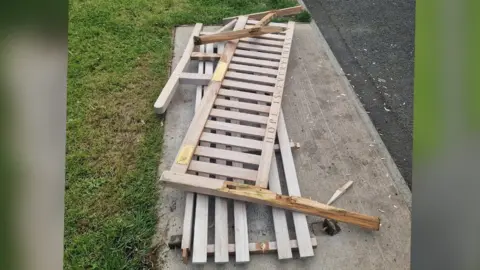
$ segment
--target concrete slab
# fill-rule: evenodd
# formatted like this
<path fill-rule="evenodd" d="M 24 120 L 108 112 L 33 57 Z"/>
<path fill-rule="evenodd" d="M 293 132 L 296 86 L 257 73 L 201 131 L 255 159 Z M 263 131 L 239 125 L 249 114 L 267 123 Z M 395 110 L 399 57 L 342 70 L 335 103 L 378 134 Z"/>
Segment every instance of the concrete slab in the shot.
<path fill-rule="evenodd" d="M 323 235 L 319 218 L 308 217 L 311 233 L 317 237 L 318 245 L 313 258 L 279 261 L 276 254 L 251 256 L 251 263 L 236 266 L 233 256 L 230 263 L 220 267 L 227 269 L 235 268 L 258 269 L 410 269 L 410 216 L 411 194 L 374 127 L 349 84 L 320 32 L 310 24 L 297 24 L 290 59 L 286 87 L 283 102 L 283 109 L 289 134 L 292 139 L 301 143 L 302 147 L 293 153 L 303 196 L 326 202 L 336 189 L 351 179 L 355 183 L 334 205 L 350 210 L 381 217 L 382 225 L 379 232 L 370 232 L 351 225 L 341 224 L 342 232 L 334 237 Z M 173 99 L 165 118 L 164 155 L 159 169 L 160 173 L 171 166 L 193 115 L 194 88 L 181 87 Z M 161 196 L 158 231 L 161 240 L 168 241 L 170 235 L 181 234 L 185 196 L 182 191 L 164 187 Z M 249 241 L 274 240 L 271 212 L 268 207 L 248 204 Z M 180 250 L 167 250 L 160 254 L 159 260 L 164 269 L 188 269 L 196 266 L 182 264 Z M 176 31 L 174 64 L 178 61 L 193 27 L 178 27 Z M 210 257 L 209 263 L 202 268 L 208 269 L 217 268 Z M 294 238 L 295 234 L 291 232 L 290 237 Z"/>

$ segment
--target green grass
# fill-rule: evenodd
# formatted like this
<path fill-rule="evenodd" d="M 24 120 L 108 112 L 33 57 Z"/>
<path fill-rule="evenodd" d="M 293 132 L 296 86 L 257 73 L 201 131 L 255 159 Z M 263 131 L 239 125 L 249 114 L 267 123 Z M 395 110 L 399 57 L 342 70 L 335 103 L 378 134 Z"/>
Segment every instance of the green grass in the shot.
<path fill-rule="evenodd" d="M 154 267 L 155 259 L 152 250 L 152 237 L 155 232 L 157 203 L 160 199 L 156 179 L 162 147 L 163 130 L 160 119 L 153 113 L 153 103 L 167 80 L 172 49 L 172 29 L 176 25 L 200 22 L 207 24 L 219 23 L 223 17 L 291 6 L 297 4 L 289 0 L 242 1 L 204 0 L 70 0 L 67 141 L 67 184 L 65 202 L 65 269 L 149 269 Z"/>

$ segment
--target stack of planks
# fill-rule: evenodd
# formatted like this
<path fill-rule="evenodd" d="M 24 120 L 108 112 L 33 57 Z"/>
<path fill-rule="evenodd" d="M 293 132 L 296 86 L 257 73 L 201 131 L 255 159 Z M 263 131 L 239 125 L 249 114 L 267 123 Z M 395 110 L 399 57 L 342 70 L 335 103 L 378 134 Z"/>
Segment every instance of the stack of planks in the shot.
<path fill-rule="evenodd" d="M 292 249 L 298 249 L 300 257 L 313 256 L 316 239 L 310 236 L 305 214 L 312 214 L 355 224 L 367 228 L 378 230 L 379 219 L 325 205 L 301 197 L 297 176 L 292 155 L 291 146 L 281 108 L 281 103 L 295 23 L 268 23 L 274 16 L 291 15 L 302 10 L 298 7 L 226 19 L 226 25 L 214 33 L 201 32 L 202 24 L 196 24 L 184 54 L 155 104 L 156 113 L 164 113 L 179 83 L 196 84 L 195 115 L 187 132 L 175 162 L 169 171 L 163 173 L 161 179 L 164 183 L 192 192 L 187 194 L 181 247 L 183 257 L 186 263 L 191 252 L 193 263 L 207 263 L 207 255 L 213 255 L 216 263 L 229 262 L 229 254 L 235 254 L 235 262 L 249 262 L 251 253 L 277 252 L 279 259 L 292 258 Z M 272 211 L 276 241 L 249 243 L 246 202 L 254 202 L 273 206 Z M 208 243 L 209 195 L 214 195 L 214 243 Z M 282 194 L 278 167 L 275 156 L 275 150 L 279 150 L 284 168 L 288 196 Z M 228 199 L 233 199 L 234 235 L 233 243 L 229 243 Z M 296 240 L 290 239 L 285 209 L 292 211 Z M 190 60 L 198 60 L 198 73 L 183 73 Z M 232 27 L 234 31 L 224 31 Z"/>

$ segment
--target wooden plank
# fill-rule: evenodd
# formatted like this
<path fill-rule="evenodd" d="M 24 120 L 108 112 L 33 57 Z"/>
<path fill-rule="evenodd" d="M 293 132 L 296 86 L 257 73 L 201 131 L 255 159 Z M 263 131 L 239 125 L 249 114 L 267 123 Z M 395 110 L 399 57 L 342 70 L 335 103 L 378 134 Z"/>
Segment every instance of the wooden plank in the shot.
<path fill-rule="evenodd" d="M 282 49 L 277 47 L 267 46 L 260 45 L 256 44 L 253 44 L 245 42 L 239 42 L 239 45 L 238 43 L 237 48 L 247 50 L 263 52 L 272 53 L 279 53 L 279 55 L 282 51 Z"/>
<path fill-rule="evenodd" d="M 195 155 L 218 159 L 222 159 L 230 161 L 235 161 L 250 164 L 254 164 L 259 165 L 260 156 L 258 155 L 244 153 L 236 151 L 226 150 L 217 148 L 198 146 L 195 151 Z"/>
<path fill-rule="evenodd" d="M 170 76 L 167 82 L 163 88 L 161 92 L 154 105 L 155 112 L 158 114 L 163 114 L 166 110 L 177 88 L 179 81 L 179 76 L 184 70 L 186 66 L 190 60 L 190 56 L 194 48 L 193 37 L 199 34 L 203 24 L 197 23 L 192 31 L 191 37 L 188 42 L 182 57 L 173 71 Z"/>
<path fill-rule="evenodd" d="M 275 241 L 268 241 L 270 242 L 265 242 L 249 243 L 248 247 L 251 254 L 264 254 L 274 252 L 278 250 L 278 243 Z M 297 250 L 298 249 L 298 245 L 297 240 L 291 240 L 290 239 L 289 244 L 293 250 Z M 236 250 L 235 248 L 235 244 L 229 244 L 228 247 L 228 252 L 231 254 L 235 254 Z M 212 255 L 215 248 L 214 245 L 208 245 L 207 249 L 207 253 L 208 255 Z M 312 245 L 315 247 L 317 246 L 317 242 L 316 238 L 311 238 Z"/>
<path fill-rule="evenodd" d="M 281 34 L 265 34 L 261 36 L 257 36 L 258 39 L 272 40 L 275 41 L 284 41 L 285 37 L 286 36 L 280 33 Z"/>
<path fill-rule="evenodd" d="M 264 136 L 261 162 L 259 166 L 256 184 L 261 187 L 268 187 L 268 177 L 270 168 L 270 164 L 272 160 L 273 149 L 275 141 L 278 119 L 280 112 L 285 80 L 293 35 L 294 26 L 294 22 L 289 22 L 287 33 L 280 63 L 279 70 L 277 77 L 277 82 L 275 86 L 275 92 L 272 97 L 271 109 L 269 114 L 265 137 Z"/>
<path fill-rule="evenodd" d="M 264 85 L 253 83 L 249 83 L 236 80 L 226 79 L 225 78 L 221 86 L 225 87 L 243 90 L 252 91 L 258 91 L 268 93 L 273 93 L 274 91 L 274 87 L 272 86 Z"/>
<path fill-rule="evenodd" d="M 290 241 L 288 228 L 285 210 L 276 208 L 272 208 L 272 214 L 273 218 L 276 241 L 278 252 L 278 259 L 285 259 L 292 258 L 292 249 L 290 245 Z M 269 177 L 269 189 L 275 193 L 282 194 L 277 164 L 275 156 L 272 157 L 271 167 Z"/>
<path fill-rule="evenodd" d="M 237 20 L 238 19 L 233 19 L 235 20 L 232 20 L 219 29 L 214 32 L 215 33 L 219 33 L 225 31 L 225 30 L 233 28 Z"/>
<path fill-rule="evenodd" d="M 265 133 L 265 129 L 235 124 L 229 123 L 210 120 L 208 120 L 205 126 L 205 128 L 213 129 L 217 130 L 221 130 L 229 132 L 237 132 L 242 134 L 254 136 L 263 137 Z"/>
<path fill-rule="evenodd" d="M 283 41 L 275 40 L 264 39 L 258 38 L 242 38 L 241 41 L 244 42 L 255 44 L 257 44 L 267 46 L 272 46 L 281 48 L 283 45 Z"/>
<path fill-rule="evenodd" d="M 223 176 L 228 177 L 237 177 L 244 180 L 255 181 L 257 172 L 254 170 L 247 169 L 230 166 L 212 163 L 192 160 L 189 167 L 189 170 L 199 172 L 215 175 Z M 211 181 L 217 181 L 212 179 Z"/>
<path fill-rule="evenodd" d="M 192 236 L 193 228 L 193 224 L 194 203 L 197 197 L 192 193 L 187 193 L 186 196 L 185 208 L 183 224 L 182 242 L 181 244 L 182 254 L 182 258 L 186 264 L 188 260 L 188 254 L 191 250 Z M 200 104 L 202 98 L 203 86 L 196 86 L 196 94 L 195 105 L 194 110 L 197 110 Z M 205 71 L 204 66 L 204 61 L 198 61 L 198 73 L 202 75 Z M 205 46 L 203 45 L 199 47 L 200 52 L 205 52 Z"/>
<path fill-rule="evenodd" d="M 260 150 L 262 147 L 262 141 L 255 140 L 243 138 L 235 137 L 225 135 L 203 132 L 199 140 L 213 143 L 217 143 L 226 145 L 230 145 L 244 148 Z"/>
<path fill-rule="evenodd" d="M 254 73 L 264 75 L 269 75 L 276 76 L 278 72 L 277 70 L 269 68 L 258 67 L 231 63 L 229 66 L 229 70 L 232 71 L 238 71 Z"/>
<path fill-rule="evenodd" d="M 220 59 L 220 54 L 214 53 L 206 53 L 196 52 L 192 52 L 190 57 L 191 59 L 191 60 L 210 61 L 215 61 Z"/>
<path fill-rule="evenodd" d="M 287 184 L 288 194 L 294 196 L 301 196 L 297 175 L 290 146 L 289 145 L 289 139 L 282 111 L 280 113 L 278 124 L 277 133 L 283 163 L 286 182 Z M 311 245 L 309 241 L 310 237 L 309 229 L 305 214 L 296 212 L 292 213 L 292 214 L 296 235 L 299 245 L 299 252 L 301 257 L 306 257 L 315 256 Z"/>
<path fill-rule="evenodd" d="M 261 52 L 251 51 L 239 49 L 237 49 L 234 55 L 237 56 L 247 57 L 255 59 L 268 60 L 273 60 L 275 61 L 280 60 L 281 56 L 280 54 L 276 54 Z"/>
<path fill-rule="evenodd" d="M 225 263 L 229 261 L 228 250 L 227 252 L 228 246 L 228 202 L 225 198 L 215 197 L 215 256 L 215 263 Z M 225 43 L 217 43 L 217 53 L 223 53 Z M 217 158 L 215 163 L 226 165 L 226 160 Z M 220 148 L 225 149 L 225 146 L 221 145 L 216 145 L 216 148 Z M 225 179 L 227 178 L 219 176 L 218 179 Z M 213 63 L 209 63 L 212 64 L 212 70 L 213 68 Z M 217 133 L 222 134 L 221 131 Z"/>
<path fill-rule="evenodd" d="M 217 93 L 220 95 L 230 97 L 234 97 L 242 99 L 257 101 L 270 102 L 272 101 L 272 96 L 263 95 L 250 93 L 241 91 L 232 90 L 224 89 L 219 89 L 221 90 Z"/>
<path fill-rule="evenodd" d="M 276 13 L 275 12 L 271 12 L 269 13 L 262 18 L 261 19 L 257 24 L 256 22 L 255 26 L 264 26 L 268 24 L 276 15 Z M 247 22 L 248 24 L 248 21 Z"/>
<path fill-rule="evenodd" d="M 227 71 L 226 75 L 225 77 L 229 79 L 234 79 L 238 81 L 255 82 L 255 83 L 268 84 L 274 85 L 276 81 L 275 78 L 266 76 L 248 74 L 231 71 Z M 270 92 L 270 94 L 273 90 L 271 89 L 274 87 L 269 87 L 267 90 L 262 92 Z M 253 89 L 247 88 L 247 90 L 255 90 L 257 89 Z M 248 87 L 245 84 L 244 87 Z M 261 91 L 263 90 L 259 90 L 257 91 Z M 244 89 L 246 88 L 241 88 Z"/>
<path fill-rule="evenodd" d="M 285 23 L 273 22 L 269 22 L 268 25 L 284 27 L 287 27 L 287 24 Z M 247 21 L 247 25 L 256 25 L 259 21 L 260 20 L 256 20 L 250 19 Z"/>
<path fill-rule="evenodd" d="M 208 85 L 211 79 L 211 75 L 207 74 L 192 73 L 184 72 L 182 73 L 181 73 L 179 78 L 180 84 L 184 84 L 201 85 Z"/>
<path fill-rule="evenodd" d="M 209 197 L 201 194 L 197 194 L 195 217 L 194 230 L 194 235 L 193 239 L 194 247 L 192 255 L 192 263 L 206 263 L 206 245 L 208 245 L 208 227 Z M 213 72 L 213 63 L 209 62 L 204 62 L 204 73 L 210 76 Z M 202 46 L 205 53 L 213 53 L 213 46 L 210 44 Z M 208 162 L 211 160 L 200 156 L 199 160 L 204 162 Z M 208 174 L 204 174 L 200 173 L 199 176 L 208 177 Z M 196 111 L 201 102 L 200 98 L 198 105 L 196 104 Z M 205 147 L 210 145 L 206 143 L 202 143 Z"/>
<path fill-rule="evenodd" d="M 218 117 L 230 119 L 239 120 L 252 123 L 265 124 L 267 123 L 268 118 L 263 116 L 255 115 L 256 114 L 243 113 L 232 111 L 217 109 L 212 109 L 210 115 L 214 117 Z"/>
<path fill-rule="evenodd" d="M 297 5 L 297 6 L 281 9 L 276 10 L 272 10 L 244 15 L 242 16 L 246 16 L 250 19 L 255 20 L 259 20 L 269 13 L 274 12 L 275 12 L 276 16 L 279 17 L 296 15 L 304 10 L 302 6 L 301 5 Z M 223 20 L 224 25 L 225 24 L 235 19 L 240 16 L 235 16 L 233 17 L 224 18 Z"/>
<path fill-rule="evenodd" d="M 198 110 L 195 114 L 186 134 L 174 163 L 171 168 L 171 171 L 182 173 L 186 172 L 195 148 L 202 134 L 204 125 L 208 119 L 210 111 L 212 108 L 218 91 L 220 90 L 222 81 L 236 47 L 238 40 L 228 41 L 225 47 L 224 51 L 218 64 L 215 70 L 214 75 L 206 90 L 204 92 L 204 96 L 201 102 Z M 246 17 L 239 17 L 234 29 L 240 29 L 244 27 L 247 19 Z"/>
<path fill-rule="evenodd" d="M 278 68 L 279 66 L 279 62 L 270 61 L 266 60 L 261 60 L 249 58 L 234 56 L 231 61 L 233 63 L 245 64 L 250 65 L 258 66 L 263 67 Z"/>
<path fill-rule="evenodd" d="M 212 179 L 188 174 L 165 171 L 162 175 L 160 180 L 167 185 L 185 190 L 204 194 L 249 202 L 262 204 L 284 209 L 335 220 L 346 223 L 352 224 L 364 228 L 378 231 L 380 227 L 380 221 L 379 217 L 366 215 L 327 205 L 310 199 L 296 196 L 291 196 L 281 195 L 261 187 L 237 183 L 229 181 L 219 180 L 212 181 Z"/>
<path fill-rule="evenodd" d="M 222 32 L 209 35 L 205 35 L 201 36 L 198 35 L 193 37 L 194 44 L 197 45 L 220 42 L 234 40 L 247 37 L 253 37 L 265 35 L 271 33 L 276 33 L 285 31 L 285 28 L 276 26 L 262 26 L 260 27 L 251 27 L 248 29 L 242 29 L 231 31 Z"/>
<path fill-rule="evenodd" d="M 241 109 L 254 112 L 268 113 L 270 109 L 270 107 L 268 106 L 255 104 L 253 103 L 242 102 L 230 100 L 225 99 L 217 98 L 214 103 L 216 106 L 220 106 L 234 108 Z"/>

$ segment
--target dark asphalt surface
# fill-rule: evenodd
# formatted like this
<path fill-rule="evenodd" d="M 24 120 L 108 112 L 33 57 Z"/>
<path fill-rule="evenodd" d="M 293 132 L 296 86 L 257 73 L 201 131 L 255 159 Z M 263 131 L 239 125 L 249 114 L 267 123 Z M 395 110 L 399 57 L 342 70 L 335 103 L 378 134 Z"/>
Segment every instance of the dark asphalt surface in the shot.
<path fill-rule="evenodd" d="M 413 76 L 415 0 L 303 0 L 355 90 L 365 108 L 407 183 L 411 188 L 413 108 Z"/>

